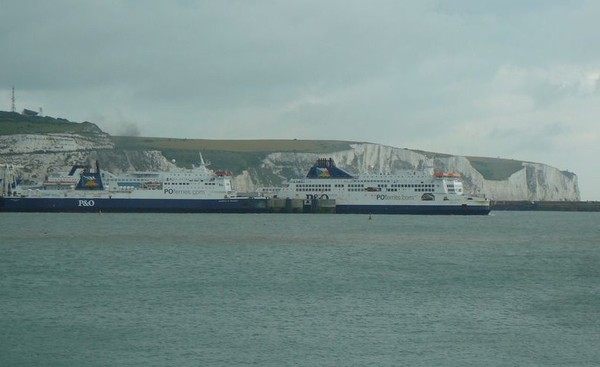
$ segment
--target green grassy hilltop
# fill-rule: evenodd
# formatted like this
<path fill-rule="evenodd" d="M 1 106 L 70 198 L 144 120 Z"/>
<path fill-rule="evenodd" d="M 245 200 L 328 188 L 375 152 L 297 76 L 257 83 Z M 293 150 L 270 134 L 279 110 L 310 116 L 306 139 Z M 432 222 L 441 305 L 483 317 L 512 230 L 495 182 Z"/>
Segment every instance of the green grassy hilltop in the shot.
<path fill-rule="evenodd" d="M 65 119 L 59 118 L 35 116 L 27 116 L 14 112 L 10 112 L 0 111 L 0 135 L 27 134 L 67 133 L 86 135 L 103 133 L 103 131 L 94 124 L 89 122 L 78 123 L 69 121 Z"/>
<path fill-rule="evenodd" d="M 136 137 L 114 136 L 115 149 L 126 150 L 160 150 L 166 158 L 176 160 L 179 165 L 189 166 L 198 162 L 198 152 L 200 152 L 211 161 L 214 167 L 226 167 L 235 171 L 240 172 L 248 167 L 257 166 L 270 152 L 297 152 L 326 153 L 349 149 L 351 142 L 306 140 L 268 140 L 215 140 Z"/>

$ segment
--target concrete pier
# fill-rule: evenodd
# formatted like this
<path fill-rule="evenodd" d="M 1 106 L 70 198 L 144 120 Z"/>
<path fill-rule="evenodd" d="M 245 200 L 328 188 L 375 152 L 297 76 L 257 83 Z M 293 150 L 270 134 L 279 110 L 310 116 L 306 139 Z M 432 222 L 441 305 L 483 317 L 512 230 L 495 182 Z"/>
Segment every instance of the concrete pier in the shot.
<path fill-rule="evenodd" d="M 600 211 L 600 202 L 596 201 L 492 201 L 491 206 L 492 210 L 524 211 L 575 211 L 596 212 Z"/>
<path fill-rule="evenodd" d="M 317 199 L 309 200 L 285 198 L 269 198 L 267 201 L 267 211 L 274 213 L 336 213 L 335 207 L 336 208 L 335 200 L 325 199 Z"/>

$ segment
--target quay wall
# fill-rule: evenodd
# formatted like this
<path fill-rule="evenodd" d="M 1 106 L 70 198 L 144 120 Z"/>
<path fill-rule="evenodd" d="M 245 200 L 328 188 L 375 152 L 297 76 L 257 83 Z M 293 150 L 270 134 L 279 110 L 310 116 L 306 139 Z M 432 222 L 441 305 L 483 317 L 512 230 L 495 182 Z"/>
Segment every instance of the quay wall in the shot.
<path fill-rule="evenodd" d="M 595 212 L 600 211 L 600 201 L 492 201 L 491 206 L 492 210 L 532 211 L 574 211 Z"/>
<path fill-rule="evenodd" d="M 316 199 L 310 200 L 285 198 L 269 198 L 267 201 L 267 211 L 273 213 L 336 213 L 336 207 L 335 200 L 327 199 Z"/>

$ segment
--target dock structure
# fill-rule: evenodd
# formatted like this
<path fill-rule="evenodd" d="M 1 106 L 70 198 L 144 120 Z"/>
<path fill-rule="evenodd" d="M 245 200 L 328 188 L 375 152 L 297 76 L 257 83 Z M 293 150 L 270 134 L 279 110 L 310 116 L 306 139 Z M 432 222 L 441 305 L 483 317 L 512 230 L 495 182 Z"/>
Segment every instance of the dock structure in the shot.
<path fill-rule="evenodd" d="M 501 211 L 561 211 L 600 212 L 600 201 L 492 201 L 491 206 L 492 210 Z M 266 208 L 268 213 L 323 213 L 332 214 L 336 213 L 336 199 L 318 199 L 276 198 L 267 198 Z"/>
<path fill-rule="evenodd" d="M 303 199 L 281 198 L 269 198 L 267 201 L 267 210 L 272 213 L 324 213 L 330 214 L 336 212 L 336 205 L 335 200 L 329 199 Z"/>
<path fill-rule="evenodd" d="M 571 211 L 594 212 L 600 211 L 600 201 L 492 201 L 491 206 L 492 210 L 521 211 Z"/>

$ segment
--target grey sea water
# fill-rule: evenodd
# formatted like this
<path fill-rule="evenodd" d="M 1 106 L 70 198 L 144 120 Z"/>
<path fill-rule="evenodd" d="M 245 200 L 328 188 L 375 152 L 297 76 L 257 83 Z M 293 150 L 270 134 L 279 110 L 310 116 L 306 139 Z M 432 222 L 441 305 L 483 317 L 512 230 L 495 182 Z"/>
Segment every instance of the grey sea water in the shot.
<path fill-rule="evenodd" d="M 600 358 L 600 213 L 495 212 L 485 217 L 383 216 L 333 215 L 63 214 L 0 214 L 0 366 L 504 366 L 599 366 Z"/>

